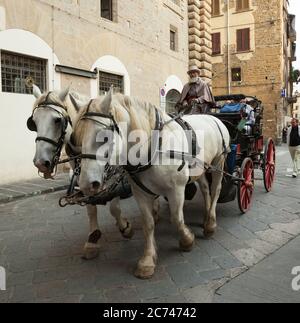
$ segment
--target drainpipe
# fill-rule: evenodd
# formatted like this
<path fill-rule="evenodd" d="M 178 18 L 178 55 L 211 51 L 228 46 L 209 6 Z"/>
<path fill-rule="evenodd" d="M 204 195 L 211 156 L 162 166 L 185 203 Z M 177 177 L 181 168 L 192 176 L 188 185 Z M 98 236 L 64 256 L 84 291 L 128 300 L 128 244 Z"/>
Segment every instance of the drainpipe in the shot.
<path fill-rule="evenodd" d="M 231 66 L 230 47 L 230 15 L 229 4 L 229 0 L 225 0 L 225 4 L 227 5 L 227 73 L 228 89 L 228 93 L 230 96 L 231 92 Z"/>

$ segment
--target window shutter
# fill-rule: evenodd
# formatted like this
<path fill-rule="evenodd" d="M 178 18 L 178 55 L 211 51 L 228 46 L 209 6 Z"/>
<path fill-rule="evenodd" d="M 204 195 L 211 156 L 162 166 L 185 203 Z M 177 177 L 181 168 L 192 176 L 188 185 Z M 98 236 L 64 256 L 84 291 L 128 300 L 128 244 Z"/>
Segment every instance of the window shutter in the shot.
<path fill-rule="evenodd" d="M 237 2 L 237 11 L 241 11 L 243 8 L 243 0 L 236 0 Z"/>
<path fill-rule="evenodd" d="M 237 30 L 237 52 L 246 51 L 250 50 L 250 28 L 245 29 Z"/>
<path fill-rule="evenodd" d="M 250 8 L 249 4 L 249 0 L 243 0 L 244 4 L 243 2 L 243 9 L 246 10 Z"/>
<path fill-rule="evenodd" d="M 243 49 L 242 42 L 242 30 L 237 30 L 237 50 L 238 52 L 243 50 L 242 47 Z"/>
<path fill-rule="evenodd" d="M 250 29 L 248 28 L 249 29 L 244 29 L 244 50 L 247 51 L 245 50 L 250 50 Z"/>
<path fill-rule="evenodd" d="M 213 0 L 212 5 L 212 15 L 215 16 L 220 15 L 220 0 Z"/>
<path fill-rule="evenodd" d="M 221 52 L 221 34 L 219 33 L 216 33 L 212 34 L 212 53 L 215 54 L 220 54 Z"/>

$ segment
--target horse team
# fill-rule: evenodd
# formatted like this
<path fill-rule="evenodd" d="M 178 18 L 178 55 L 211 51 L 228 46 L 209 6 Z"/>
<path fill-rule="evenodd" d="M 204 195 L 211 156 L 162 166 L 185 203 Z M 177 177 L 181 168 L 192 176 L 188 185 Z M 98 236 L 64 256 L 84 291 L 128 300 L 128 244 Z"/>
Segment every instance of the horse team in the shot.
<path fill-rule="evenodd" d="M 134 197 L 141 211 L 145 245 L 144 252 L 137 265 L 135 276 L 142 279 L 151 278 L 154 274 L 157 261 L 157 253 L 154 232 L 159 209 L 159 197 L 164 197 L 169 203 L 170 215 L 179 232 L 179 245 L 182 250 L 188 252 L 193 248 L 195 237 L 191 230 L 186 226 L 183 211 L 187 184 L 197 181 L 203 194 L 205 203 L 205 211 L 203 227 L 205 237 L 211 237 L 216 229 L 216 207 L 221 192 L 224 166 L 230 146 L 230 136 L 227 129 L 221 121 L 209 115 L 191 115 L 180 118 L 170 116 L 153 105 L 121 94 L 114 94 L 112 88 L 106 95 L 90 100 L 68 90 L 42 94 L 38 87 L 34 85 L 33 92 L 36 98 L 32 115 L 28 122 L 28 129 L 37 132 L 36 149 L 34 164 L 45 178 L 51 178 L 54 169 L 57 165 L 63 145 L 70 156 L 81 156 L 81 171 L 78 185 L 85 196 L 94 196 L 106 189 L 105 174 L 106 164 L 124 168 L 128 175 Z M 84 246 L 84 259 L 92 259 L 98 256 L 101 233 L 97 217 L 97 206 L 88 205 L 87 210 L 90 226 L 90 230 L 87 241 Z M 120 206 L 120 198 L 115 198 L 110 204 L 110 210 L 123 237 L 129 239 L 134 235 L 132 225 L 122 214 Z M 75 169 L 75 162 L 70 162 L 72 168 Z M 200 148 L 193 153 L 195 145 Z M 210 171 L 216 168 L 220 171 Z"/>

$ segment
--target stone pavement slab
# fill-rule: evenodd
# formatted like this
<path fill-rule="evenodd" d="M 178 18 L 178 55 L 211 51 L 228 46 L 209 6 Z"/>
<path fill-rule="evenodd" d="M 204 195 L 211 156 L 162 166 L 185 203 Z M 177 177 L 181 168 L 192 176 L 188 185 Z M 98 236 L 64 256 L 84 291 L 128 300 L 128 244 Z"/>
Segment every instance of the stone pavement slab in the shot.
<path fill-rule="evenodd" d="M 300 303 L 300 291 L 294 291 L 292 288 L 292 280 L 296 277 L 292 275 L 292 269 L 295 267 L 300 266 L 300 237 L 297 237 L 274 254 L 265 259 L 261 263 L 235 279 L 227 283 L 225 286 L 218 290 L 217 294 L 214 299 L 214 302 L 220 303 L 231 302 L 238 303 L 242 302 L 249 303 Z"/>
<path fill-rule="evenodd" d="M 37 178 L 30 180 L 23 181 L 16 183 L 8 184 L 0 186 L 0 205 L 6 203 L 12 202 L 18 200 L 31 197 L 55 192 L 65 190 L 68 188 L 69 178 L 67 174 L 60 174 L 56 176 L 55 180 L 46 180 L 42 178 Z"/>

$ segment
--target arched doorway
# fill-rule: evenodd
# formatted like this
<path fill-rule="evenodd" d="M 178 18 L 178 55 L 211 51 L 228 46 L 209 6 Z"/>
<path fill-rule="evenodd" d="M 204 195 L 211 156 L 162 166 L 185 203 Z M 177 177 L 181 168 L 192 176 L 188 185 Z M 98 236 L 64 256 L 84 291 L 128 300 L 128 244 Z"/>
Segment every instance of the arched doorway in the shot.
<path fill-rule="evenodd" d="M 180 98 L 180 94 L 177 90 L 173 89 L 167 93 L 166 100 L 166 112 L 169 113 L 175 112 L 175 106 L 177 102 L 178 102 Z"/>

